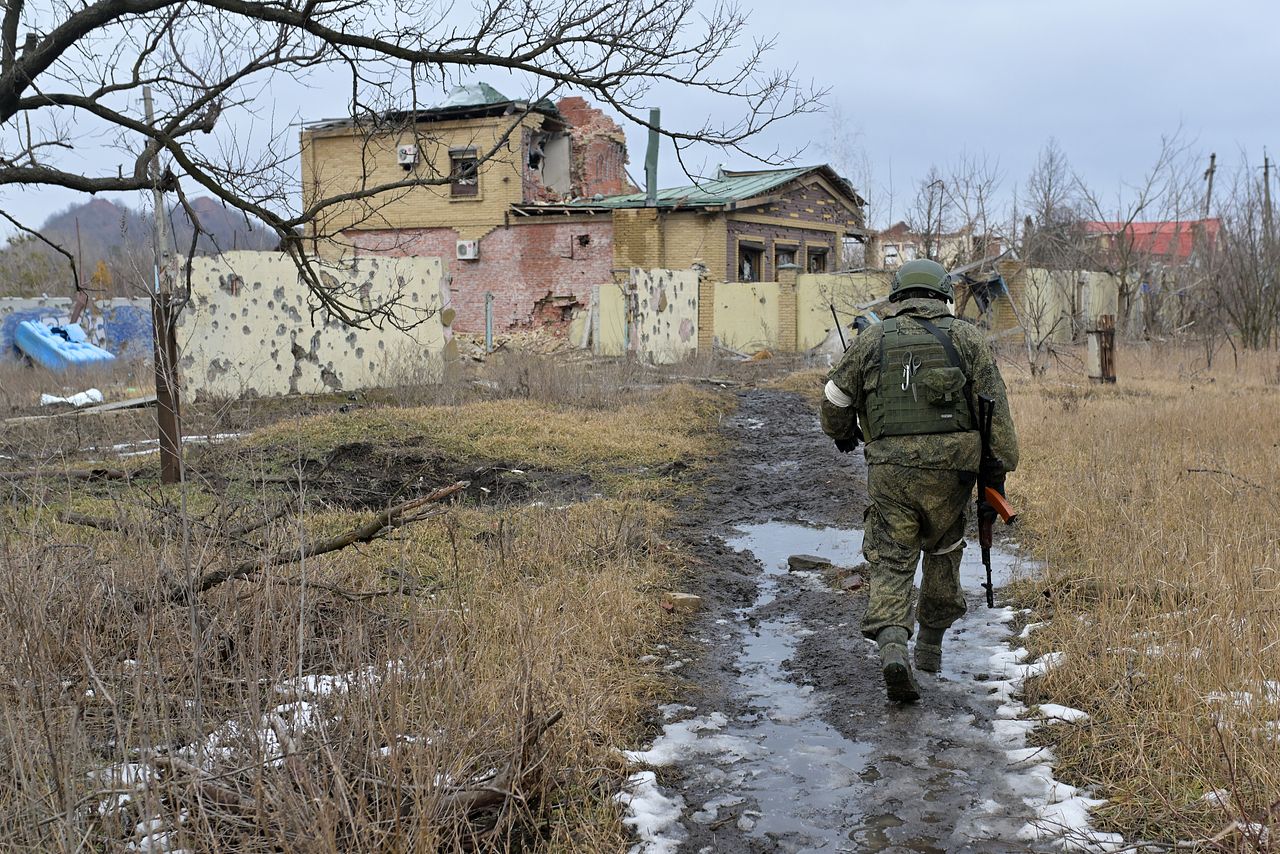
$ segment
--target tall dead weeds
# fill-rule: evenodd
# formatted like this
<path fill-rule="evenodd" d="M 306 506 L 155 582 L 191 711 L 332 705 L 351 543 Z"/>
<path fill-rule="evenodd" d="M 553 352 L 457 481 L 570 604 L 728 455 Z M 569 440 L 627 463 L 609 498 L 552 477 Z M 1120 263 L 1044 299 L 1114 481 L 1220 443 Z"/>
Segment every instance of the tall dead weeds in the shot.
<path fill-rule="evenodd" d="M 154 457 L 131 483 L 76 483 L 57 477 L 7 484 L 0 539 L 0 645 L 12 651 L 0 668 L 0 837 L 17 850 L 124 849 L 127 845 L 239 851 L 616 850 L 625 840 L 611 796 L 625 773 L 618 748 L 629 745 L 661 682 L 639 659 L 666 629 L 653 592 L 666 588 L 682 560 L 661 537 L 670 515 L 658 502 L 621 497 L 515 505 L 463 503 L 366 544 L 277 566 L 264 559 L 261 571 L 214 587 L 188 608 L 163 604 L 172 580 L 330 536 L 371 515 L 334 505 L 310 493 L 304 476 L 294 484 L 190 482 L 183 493 L 153 485 Z M 644 481 L 656 467 L 703 458 L 713 450 L 708 428 L 723 411 L 723 400 L 686 389 L 667 389 L 608 411 L 513 400 L 436 408 L 363 410 L 312 418 L 209 450 L 219 454 L 352 436 L 378 445 L 418 430 L 461 459 L 503 456 L 562 468 L 625 469 Z M 115 521 L 103 529 L 58 521 L 69 509 Z M 257 519 L 265 523 L 229 541 L 228 533 Z"/>
<path fill-rule="evenodd" d="M 1044 562 L 1043 577 L 1021 587 L 1019 596 L 1054 619 L 1033 637 L 1037 647 L 1066 651 L 1067 665 L 1033 684 L 1033 696 L 1078 706 L 1092 715 L 1085 726 L 1055 728 L 1060 774 L 1111 799 L 1100 818 L 1130 838 L 1163 841 L 1209 839 L 1230 821 L 1280 834 L 1272 808 L 1280 796 L 1280 605 L 1280 391 L 1268 378 L 1274 355 L 1255 354 L 1237 367 L 1220 361 L 1207 371 L 1191 351 L 1134 348 L 1120 351 L 1120 382 L 1114 387 L 1092 386 L 1073 376 L 1011 383 L 1011 400 L 1023 447 L 1022 464 L 1010 481 L 1035 555 Z M 1265 851 L 1261 833 L 1240 833 L 1220 843 Z"/>

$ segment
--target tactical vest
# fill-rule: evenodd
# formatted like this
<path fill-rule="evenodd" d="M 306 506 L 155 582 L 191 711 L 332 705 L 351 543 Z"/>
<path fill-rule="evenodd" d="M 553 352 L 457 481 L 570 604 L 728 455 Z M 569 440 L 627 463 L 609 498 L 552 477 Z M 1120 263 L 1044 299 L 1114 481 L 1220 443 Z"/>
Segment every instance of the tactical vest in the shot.
<path fill-rule="evenodd" d="M 932 321 L 911 316 L 916 323 L 928 323 L 938 330 L 938 336 L 924 328 L 917 331 L 904 330 L 898 316 L 882 322 L 879 374 L 875 387 L 868 392 L 869 442 L 884 436 L 924 435 L 976 430 L 969 402 L 970 380 L 950 339 L 950 330 L 954 317 L 943 317 Z"/>

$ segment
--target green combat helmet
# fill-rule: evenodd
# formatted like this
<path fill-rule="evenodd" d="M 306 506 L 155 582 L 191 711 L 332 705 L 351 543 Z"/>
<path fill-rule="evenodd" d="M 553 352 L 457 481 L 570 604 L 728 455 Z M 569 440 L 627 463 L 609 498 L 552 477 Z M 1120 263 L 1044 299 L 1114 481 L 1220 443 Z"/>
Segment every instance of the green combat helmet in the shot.
<path fill-rule="evenodd" d="M 926 259 L 908 261 L 898 269 L 894 276 L 889 296 L 891 302 L 902 298 L 903 292 L 910 290 L 918 290 L 929 291 L 943 299 L 950 301 L 954 301 L 954 289 L 947 271 L 942 265 L 935 261 Z"/>

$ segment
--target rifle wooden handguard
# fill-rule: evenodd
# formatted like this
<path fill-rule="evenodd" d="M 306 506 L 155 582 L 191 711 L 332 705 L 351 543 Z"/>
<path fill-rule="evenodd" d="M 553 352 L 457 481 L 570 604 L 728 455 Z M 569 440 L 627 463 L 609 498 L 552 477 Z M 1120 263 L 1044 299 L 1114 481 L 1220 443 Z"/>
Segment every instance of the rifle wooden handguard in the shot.
<path fill-rule="evenodd" d="M 992 487 L 985 487 L 983 497 L 986 503 L 993 508 L 1002 520 L 1007 524 L 1012 524 L 1017 520 L 1017 515 L 1004 496 Z"/>

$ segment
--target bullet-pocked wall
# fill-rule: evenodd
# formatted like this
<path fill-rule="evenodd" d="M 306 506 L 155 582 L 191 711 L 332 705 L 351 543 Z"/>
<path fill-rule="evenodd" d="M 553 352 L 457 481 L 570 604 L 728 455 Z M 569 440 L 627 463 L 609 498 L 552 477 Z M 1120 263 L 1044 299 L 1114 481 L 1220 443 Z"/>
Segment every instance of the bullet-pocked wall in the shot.
<path fill-rule="evenodd" d="M 673 363 L 691 354 L 697 348 L 698 298 L 698 274 L 692 270 L 647 270 L 633 269 L 630 274 L 631 287 L 636 296 L 636 314 L 635 318 L 636 338 L 633 347 L 658 364 Z"/>
<path fill-rule="evenodd" d="M 403 383 L 439 381 L 444 361 L 453 348 L 449 324 L 452 318 L 440 258 L 363 257 L 343 262 L 315 261 L 323 282 L 343 294 L 344 300 L 367 309 L 386 308 L 395 313 L 396 323 L 383 322 L 380 328 L 353 328 L 330 314 L 310 293 L 291 258 L 274 252 L 233 252 L 214 258 L 200 258 L 195 261 L 191 301 L 180 317 L 178 335 L 182 381 L 187 394 L 235 397 L 344 391 Z"/>

